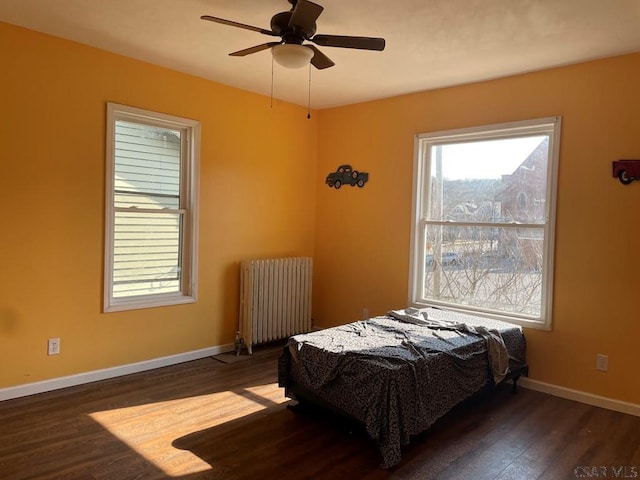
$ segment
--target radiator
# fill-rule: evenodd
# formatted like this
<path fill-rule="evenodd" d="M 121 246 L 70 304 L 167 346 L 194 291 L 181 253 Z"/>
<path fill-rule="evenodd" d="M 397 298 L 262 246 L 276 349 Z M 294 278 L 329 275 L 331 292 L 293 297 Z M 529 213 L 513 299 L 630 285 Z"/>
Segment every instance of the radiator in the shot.
<path fill-rule="evenodd" d="M 300 333 L 305 333 L 311 331 L 311 296 L 312 274 L 312 257 L 291 257 L 287 258 L 258 259 L 241 261 L 240 290 L 240 336 L 250 354 L 254 345 L 281 339 Z"/>

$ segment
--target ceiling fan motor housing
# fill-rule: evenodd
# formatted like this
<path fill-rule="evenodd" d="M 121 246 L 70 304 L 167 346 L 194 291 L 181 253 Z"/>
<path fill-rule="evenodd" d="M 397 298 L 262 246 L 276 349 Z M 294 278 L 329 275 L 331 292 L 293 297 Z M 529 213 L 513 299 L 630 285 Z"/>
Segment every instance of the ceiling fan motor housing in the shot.
<path fill-rule="evenodd" d="M 279 36 L 281 36 L 285 44 L 301 44 L 306 40 L 312 37 L 316 31 L 316 24 L 308 25 L 306 29 L 303 27 L 293 25 L 289 25 L 290 20 L 292 15 L 292 11 L 288 11 L 279 13 L 273 16 L 270 23 L 271 30 Z"/>

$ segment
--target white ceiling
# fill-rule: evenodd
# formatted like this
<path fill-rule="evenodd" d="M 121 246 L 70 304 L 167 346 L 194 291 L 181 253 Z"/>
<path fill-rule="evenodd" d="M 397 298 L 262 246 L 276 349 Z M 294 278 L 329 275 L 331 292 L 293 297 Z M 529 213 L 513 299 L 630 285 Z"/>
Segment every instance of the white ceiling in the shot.
<path fill-rule="evenodd" d="M 317 22 L 317 33 L 329 34 L 384 37 L 388 43 L 384 52 L 377 52 L 320 47 L 337 65 L 321 71 L 313 69 L 311 79 L 311 104 L 313 108 L 325 108 L 494 78 L 625 53 L 640 51 L 640 0 L 314 0 L 325 8 Z M 0 0 L 0 21 L 22 26 L 265 95 L 271 92 L 272 62 L 270 52 L 265 51 L 244 57 L 229 57 L 227 53 L 274 40 L 260 33 L 199 20 L 205 14 L 268 29 L 272 15 L 292 7 L 286 0 Z M 308 98 L 308 69 L 286 70 L 276 64 L 274 68 L 274 97 L 306 106 Z"/>

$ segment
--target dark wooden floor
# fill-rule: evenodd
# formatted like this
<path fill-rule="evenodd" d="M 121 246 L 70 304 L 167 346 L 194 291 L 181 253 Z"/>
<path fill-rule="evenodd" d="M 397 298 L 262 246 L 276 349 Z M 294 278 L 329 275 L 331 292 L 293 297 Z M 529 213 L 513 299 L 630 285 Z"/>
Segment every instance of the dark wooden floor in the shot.
<path fill-rule="evenodd" d="M 461 406 L 403 449 L 403 460 L 395 469 L 379 469 L 380 458 L 374 443 L 358 429 L 344 421 L 313 411 L 292 411 L 276 383 L 276 359 L 280 349 L 256 349 L 253 358 L 228 364 L 209 358 L 124 377 L 0 403 L 0 479 L 126 480 L 131 479 L 332 479 L 507 479 L 640 478 L 640 419 L 523 389 L 511 396 L 508 386 Z"/>

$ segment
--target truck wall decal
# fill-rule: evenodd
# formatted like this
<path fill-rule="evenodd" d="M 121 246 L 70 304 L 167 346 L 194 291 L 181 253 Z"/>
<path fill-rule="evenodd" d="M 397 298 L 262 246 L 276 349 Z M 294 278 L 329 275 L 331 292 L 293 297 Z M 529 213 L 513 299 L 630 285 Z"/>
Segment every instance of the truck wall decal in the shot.
<path fill-rule="evenodd" d="M 618 178 L 622 184 L 626 185 L 630 184 L 634 180 L 640 180 L 640 160 L 618 160 L 612 162 L 613 176 L 614 178 Z"/>
<path fill-rule="evenodd" d="M 342 185 L 347 184 L 353 187 L 354 186 L 363 187 L 368 180 L 369 174 L 365 172 L 360 172 L 353 169 L 351 165 L 345 165 L 347 164 L 338 166 L 335 172 L 329 173 L 326 178 L 325 183 L 332 188 L 339 189 Z"/>

